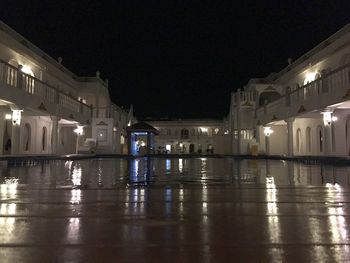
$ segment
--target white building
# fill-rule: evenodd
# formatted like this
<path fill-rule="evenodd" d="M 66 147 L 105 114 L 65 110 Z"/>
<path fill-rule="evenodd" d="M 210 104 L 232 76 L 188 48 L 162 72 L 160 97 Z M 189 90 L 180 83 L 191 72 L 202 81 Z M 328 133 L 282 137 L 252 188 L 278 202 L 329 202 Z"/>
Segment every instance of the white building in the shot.
<path fill-rule="evenodd" d="M 233 154 L 245 154 L 250 153 L 253 145 L 258 145 L 259 152 L 274 155 L 350 156 L 350 40 L 350 23 L 295 61 L 288 60 L 288 65 L 278 73 L 273 73 L 262 79 L 252 79 L 243 89 L 231 94 L 231 104 L 229 116 L 230 130 L 232 141 L 231 148 Z"/>
<path fill-rule="evenodd" d="M 134 121 L 132 113 L 124 110 L 112 103 L 108 91 L 108 82 L 101 79 L 98 71 L 95 77 L 79 77 L 63 66 L 61 57 L 56 61 L 22 36 L 0 21 L 0 153 L 4 155 L 25 154 L 31 155 L 36 154 L 68 154 L 76 152 L 78 148 L 84 149 L 83 144 L 89 142 L 93 145 L 96 140 L 96 147 L 85 146 L 88 151 L 92 149 L 97 152 L 122 153 L 125 142 L 125 129 L 128 123 Z"/>
<path fill-rule="evenodd" d="M 159 131 L 159 135 L 155 137 L 155 145 L 156 153 L 184 154 L 193 153 L 198 153 L 209 154 L 213 153 L 218 154 L 230 154 L 230 149 L 229 145 L 230 138 L 229 138 L 227 122 L 224 120 L 200 119 L 189 119 L 185 120 L 169 120 L 147 121 L 147 123 L 153 126 Z"/>

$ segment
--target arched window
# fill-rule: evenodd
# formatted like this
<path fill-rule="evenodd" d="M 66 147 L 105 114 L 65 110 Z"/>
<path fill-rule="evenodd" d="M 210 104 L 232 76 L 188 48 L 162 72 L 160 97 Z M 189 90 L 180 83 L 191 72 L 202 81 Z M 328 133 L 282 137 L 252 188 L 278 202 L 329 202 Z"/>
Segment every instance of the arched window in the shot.
<path fill-rule="evenodd" d="M 323 130 L 321 126 L 318 126 L 317 129 L 318 145 L 319 147 L 318 148 L 319 152 L 323 152 Z"/>
<path fill-rule="evenodd" d="M 26 123 L 24 126 L 23 143 L 23 150 L 25 151 L 29 151 L 31 146 L 31 128 L 30 124 Z"/>
<path fill-rule="evenodd" d="M 195 136 L 195 129 L 191 129 L 191 136 Z"/>
<path fill-rule="evenodd" d="M 44 126 L 42 129 L 42 149 L 44 152 L 47 148 L 47 128 Z"/>
<path fill-rule="evenodd" d="M 264 102 L 269 103 L 276 100 L 282 96 L 276 91 L 265 91 L 261 93 L 259 97 L 259 106 L 262 106 L 266 103 Z"/>
<path fill-rule="evenodd" d="M 308 127 L 306 129 L 306 151 L 310 153 L 311 151 L 311 129 L 312 128 Z"/>
<path fill-rule="evenodd" d="M 296 137 L 297 151 L 298 152 L 300 153 L 301 151 L 301 145 L 302 141 L 301 134 L 301 129 L 299 129 L 301 128 L 297 129 Z"/>
<path fill-rule="evenodd" d="M 186 129 L 182 129 L 181 132 L 181 139 L 188 139 L 189 137 L 189 131 Z"/>

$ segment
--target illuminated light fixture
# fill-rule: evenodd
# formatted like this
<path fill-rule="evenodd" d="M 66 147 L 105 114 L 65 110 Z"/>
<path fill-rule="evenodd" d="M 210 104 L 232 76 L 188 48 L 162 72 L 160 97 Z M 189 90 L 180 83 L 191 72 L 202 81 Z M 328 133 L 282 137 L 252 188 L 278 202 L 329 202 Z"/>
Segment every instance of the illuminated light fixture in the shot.
<path fill-rule="evenodd" d="M 129 121 L 127 125 L 128 127 L 131 126 L 131 121 Z"/>
<path fill-rule="evenodd" d="M 334 116 L 332 116 L 332 122 L 334 122 L 338 120 L 338 117 Z"/>
<path fill-rule="evenodd" d="M 20 125 L 21 118 L 21 114 L 22 110 L 11 110 L 13 111 L 12 116 L 12 121 L 13 125 Z"/>
<path fill-rule="evenodd" d="M 103 133 L 100 133 L 99 136 L 102 137 L 103 137 Z"/>
<path fill-rule="evenodd" d="M 32 67 L 30 67 L 26 65 L 22 65 L 21 71 L 26 74 L 31 75 L 29 76 L 34 76 L 34 74 L 31 68 Z"/>
<path fill-rule="evenodd" d="M 142 147 L 146 146 L 145 142 L 143 141 L 141 141 L 141 145 Z"/>
<path fill-rule="evenodd" d="M 229 134 L 229 131 L 227 129 L 224 133 L 225 135 Z"/>
<path fill-rule="evenodd" d="M 10 114 L 5 114 L 5 119 L 7 120 L 11 120 L 12 119 L 12 115 Z"/>
<path fill-rule="evenodd" d="M 271 128 L 272 127 L 264 127 L 264 135 L 268 137 L 274 132 Z"/>
<path fill-rule="evenodd" d="M 181 147 L 183 147 L 183 144 L 181 143 L 178 145 Z"/>
<path fill-rule="evenodd" d="M 203 132 L 208 132 L 208 128 L 204 128 L 202 127 L 199 129 Z"/>
<path fill-rule="evenodd" d="M 116 132 L 117 130 L 117 128 L 115 127 L 113 127 L 113 131 Z"/>
<path fill-rule="evenodd" d="M 330 111 L 325 111 L 320 113 L 323 115 L 323 121 L 325 126 L 327 126 L 331 125 L 332 121 L 332 112 Z"/>
<path fill-rule="evenodd" d="M 309 83 L 314 81 L 315 80 L 318 73 L 319 72 L 310 72 L 306 73 L 304 81 L 304 85 L 308 84 Z"/>
<path fill-rule="evenodd" d="M 74 132 L 79 136 L 83 135 L 84 131 L 83 130 L 84 126 L 79 126 L 79 124 L 75 130 L 74 128 Z"/>

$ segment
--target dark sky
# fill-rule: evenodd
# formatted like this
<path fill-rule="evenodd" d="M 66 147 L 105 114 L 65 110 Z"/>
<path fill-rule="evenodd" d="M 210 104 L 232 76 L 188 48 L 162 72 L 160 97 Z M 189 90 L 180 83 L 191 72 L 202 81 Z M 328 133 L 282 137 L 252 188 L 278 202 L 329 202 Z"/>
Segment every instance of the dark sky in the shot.
<path fill-rule="evenodd" d="M 264 77 L 273 71 L 278 71 L 287 65 L 287 57 L 298 57 L 345 25 L 350 22 L 350 1 L 325 0 L 227 1 L 223 0 L 201 1 L 188 0 L 178 1 L 157 0 L 93 1 L 36 0 L 27 1 L 1 0 L 0 19 L 35 44 L 54 58 L 63 57 L 63 64 L 78 75 L 94 75 L 96 70 L 100 70 L 103 78 L 108 78 L 110 82 L 110 93 L 114 102 L 122 106 L 127 106 L 132 103 L 137 117 L 180 117 L 184 118 L 223 117 L 228 113 L 230 92 L 245 85 L 251 77 Z"/>

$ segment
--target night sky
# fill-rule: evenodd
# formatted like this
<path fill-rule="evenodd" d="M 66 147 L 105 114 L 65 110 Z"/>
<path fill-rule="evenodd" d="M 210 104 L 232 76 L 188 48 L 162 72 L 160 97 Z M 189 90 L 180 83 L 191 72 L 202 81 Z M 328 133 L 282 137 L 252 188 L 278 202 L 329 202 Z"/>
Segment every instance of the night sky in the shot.
<path fill-rule="evenodd" d="M 63 64 L 76 74 L 84 76 L 94 76 L 96 70 L 100 70 L 103 78 L 109 79 L 111 99 L 118 105 L 127 107 L 133 103 L 136 116 L 141 119 L 148 116 L 154 117 L 187 118 L 220 118 L 228 114 L 230 92 L 242 87 L 253 77 L 265 77 L 271 72 L 280 70 L 287 65 L 288 57 L 297 58 L 323 40 L 350 22 L 350 1 L 323 0 L 229 1 L 220 0 L 202 1 L 187 0 L 179 1 L 155 0 L 95 1 L 47 1 L 13 1 L 1 0 L 0 19 L 54 58 L 63 57 Z"/>

